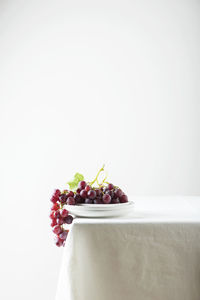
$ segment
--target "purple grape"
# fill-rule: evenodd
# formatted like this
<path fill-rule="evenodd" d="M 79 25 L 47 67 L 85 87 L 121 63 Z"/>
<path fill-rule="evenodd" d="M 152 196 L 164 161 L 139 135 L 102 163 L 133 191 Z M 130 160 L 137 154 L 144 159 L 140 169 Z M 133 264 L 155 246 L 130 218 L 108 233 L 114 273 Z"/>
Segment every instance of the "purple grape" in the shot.
<path fill-rule="evenodd" d="M 87 184 L 85 181 L 80 181 L 78 185 L 78 188 L 82 189 L 81 190 L 85 188 Z"/>
<path fill-rule="evenodd" d="M 97 189 L 95 190 L 96 194 L 97 197 L 101 195 L 102 193 L 100 189 Z"/>
<path fill-rule="evenodd" d="M 91 190 L 91 187 L 92 186 L 88 185 L 85 187 L 85 191 L 89 192 L 87 191 Z"/>
<path fill-rule="evenodd" d="M 94 204 L 103 204 L 102 200 L 98 198 L 94 199 Z"/>
<path fill-rule="evenodd" d="M 59 247 L 63 246 L 63 242 L 60 238 L 56 236 L 55 239 L 55 244 Z"/>
<path fill-rule="evenodd" d="M 58 217 L 56 221 L 58 225 L 62 225 L 64 223 L 64 219 L 60 217 L 59 219 Z"/>
<path fill-rule="evenodd" d="M 72 191 L 70 191 L 66 194 L 67 198 L 70 197 L 74 197 L 74 192 Z"/>
<path fill-rule="evenodd" d="M 114 187 L 114 185 L 110 183 L 109 183 L 107 187 L 108 190 L 112 190 Z"/>
<path fill-rule="evenodd" d="M 64 218 L 64 223 L 71 224 L 73 220 L 73 217 L 70 215 L 68 215 L 68 216 Z"/>
<path fill-rule="evenodd" d="M 128 199 L 127 194 L 126 196 L 125 194 L 120 197 L 120 202 L 123 203 L 128 202 Z"/>
<path fill-rule="evenodd" d="M 77 204 L 83 203 L 83 200 L 79 194 L 76 194 L 74 197 L 76 205 Z"/>
<path fill-rule="evenodd" d="M 112 190 L 108 190 L 104 193 L 110 195 L 111 197 L 111 199 L 114 195 L 114 192 Z"/>
<path fill-rule="evenodd" d="M 93 204 L 93 200 L 88 198 L 85 199 L 85 204 Z"/>
<path fill-rule="evenodd" d="M 59 234 L 59 238 L 62 240 L 66 240 L 68 233 L 67 231 L 63 231 L 63 232 Z"/>
<path fill-rule="evenodd" d="M 111 196 L 108 194 L 104 194 L 103 197 L 103 203 L 108 204 L 111 202 Z"/>
<path fill-rule="evenodd" d="M 115 194 L 117 197 L 121 197 L 123 195 L 123 191 L 121 189 L 117 189 L 115 192 Z"/>
<path fill-rule="evenodd" d="M 53 232 L 56 234 L 60 234 L 62 232 L 62 228 L 58 225 L 57 225 L 53 228 Z"/>
<path fill-rule="evenodd" d="M 55 211 L 54 214 L 54 218 L 60 218 L 60 211 Z"/>
<path fill-rule="evenodd" d="M 81 197 L 85 199 L 86 197 L 87 199 L 87 191 L 85 190 L 81 190 L 80 195 Z"/>
<path fill-rule="evenodd" d="M 120 203 L 120 202 L 119 198 L 113 198 L 111 202 L 111 203 L 116 204 Z"/>
<path fill-rule="evenodd" d="M 65 204 L 67 200 L 67 198 L 66 194 L 61 194 L 59 200 L 60 198 L 60 202 L 63 204 Z"/>
<path fill-rule="evenodd" d="M 91 190 L 87 192 L 87 197 L 90 199 L 95 199 L 96 195 L 96 194 L 95 190 Z"/>
<path fill-rule="evenodd" d="M 74 197 L 69 197 L 67 200 L 67 204 L 70 205 L 75 205 L 75 201 Z"/>
<path fill-rule="evenodd" d="M 79 187 L 76 191 L 77 194 L 80 194 L 81 190 Z"/>

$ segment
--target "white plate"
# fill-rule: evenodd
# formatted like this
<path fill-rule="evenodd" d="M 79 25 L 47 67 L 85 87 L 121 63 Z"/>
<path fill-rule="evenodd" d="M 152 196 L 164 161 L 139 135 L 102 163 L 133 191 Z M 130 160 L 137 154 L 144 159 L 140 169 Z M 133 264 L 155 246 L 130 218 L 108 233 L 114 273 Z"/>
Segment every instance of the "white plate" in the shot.
<path fill-rule="evenodd" d="M 92 218 L 97 217 L 114 217 L 121 216 L 130 212 L 133 208 L 134 202 L 130 201 L 126 203 L 114 204 L 89 204 L 71 205 L 67 205 L 63 206 L 69 211 L 69 213 L 74 215 L 78 217 L 88 217 Z"/>

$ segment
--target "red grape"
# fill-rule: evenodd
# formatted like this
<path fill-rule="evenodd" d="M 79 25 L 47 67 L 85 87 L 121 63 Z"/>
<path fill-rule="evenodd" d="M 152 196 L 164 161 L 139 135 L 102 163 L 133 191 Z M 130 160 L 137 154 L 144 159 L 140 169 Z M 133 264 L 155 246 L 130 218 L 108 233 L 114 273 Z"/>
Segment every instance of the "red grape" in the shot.
<path fill-rule="evenodd" d="M 68 233 L 67 231 L 64 231 L 59 234 L 59 238 L 62 240 L 66 240 Z"/>
<path fill-rule="evenodd" d="M 80 195 L 82 198 L 86 198 L 87 196 L 87 191 L 85 190 L 81 190 Z"/>
<path fill-rule="evenodd" d="M 75 205 L 75 199 L 73 197 L 69 197 L 67 200 L 67 204 L 70 205 Z"/>
<path fill-rule="evenodd" d="M 57 218 L 56 222 L 57 222 L 58 225 L 62 225 L 64 223 L 64 219 L 62 218 Z"/>
<path fill-rule="evenodd" d="M 55 203 L 60 199 L 58 197 L 52 196 L 50 200 L 51 202 Z"/>
<path fill-rule="evenodd" d="M 116 204 L 120 203 L 120 202 L 119 198 L 113 198 L 111 202 L 111 203 Z"/>
<path fill-rule="evenodd" d="M 93 204 L 93 200 L 88 198 L 85 199 L 85 204 Z"/>
<path fill-rule="evenodd" d="M 91 190 L 87 192 L 87 197 L 90 199 L 94 199 L 96 197 L 96 193 L 95 190 Z"/>
<path fill-rule="evenodd" d="M 103 197 L 103 201 L 105 204 L 109 204 L 111 201 L 111 196 L 108 194 L 104 194 Z"/>
<path fill-rule="evenodd" d="M 79 187 L 81 190 L 85 188 L 87 184 L 86 183 L 85 181 L 80 181 L 78 185 L 78 189 Z"/>
<path fill-rule="evenodd" d="M 77 204 L 79 204 L 83 202 L 83 200 L 79 194 L 76 194 L 74 197 L 76 205 Z"/>
<path fill-rule="evenodd" d="M 123 195 L 123 191 L 120 189 L 116 189 L 115 194 L 117 197 L 121 197 Z"/>
<path fill-rule="evenodd" d="M 96 192 L 96 196 L 100 196 L 102 193 L 100 189 L 96 189 L 95 192 Z"/>
<path fill-rule="evenodd" d="M 53 228 L 53 232 L 57 235 L 61 233 L 62 232 L 62 228 L 58 225 L 57 225 Z"/>
<path fill-rule="evenodd" d="M 60 202 L 63 204 L 65 204 L 67 200 L 67 195 L 65 194 L 61 194 L 60 198 Z"/>
<path fill-rule="evenodd" d="M 57 197 L 58 198 L 59 197 L 61 193 L 59 189 L 56 189 L 54 192 L 53 196 Z"/>
<path fill-rule="evenodd" d="M 71 224 L 73 220 L 73 217 L 70 215 L 68 215 L 68 216 L 64 218 L 64 223 Z"/>
<path fill-rule="evenodd" d="M 54 215 L 54 212 L 55 211 L 51 212 L 50 217 L 49 215 L 50 219 L 53 219 L 51 220 L 55 219 Z"/>
<path fill-rule="evenodd" d="M 74 196 L 74 192 L 73 191 L 69 191 L 67 195 L 67 197 L 73 197 Z"/>
<path fill-rule="evenodd" d="M 54 214 L 54 218 L 60 218 L 60 212 L 59 211 L 55 211 Z"/>
<path fill-rule="evenodd" d="M 103 204 L 102 200 L 98 198 L 94 199 L 94 204 Z"/>
<path fill-rule="evenodd" d="M 127 194 L 126 196 L 125 194 L 120 197 L 120 202 L 123 203 L 128 202 L 128 199 Z"/>
<path fill-rule="evenodd" d="M 55 242 L 55 244 L 59 247 L 63 245 L 63 241 L 58 237 L 56 237 Z"/>
<path fill-rule="evenodd" d="M 58 203 L 56 203 L 52 206 L 51 210 L 54 210 L 55 211 L 59 209 L 60 207 Z"/>
<path fill-rule="evenodd" d="M 114 188 L 114 185 L 110 183 L 109 183 L 107 187 L 110 191 L 111 190 Z"/>
<path fill-rule="evenodd" d="M 57 225 L 56 219 L 53 219 L 51 223 L 51 227 L 55 227 L 53 226 Z"/>
<path fill-rule="evenodd" d="M 76 191 L 78 195 L 79 193 L 80 195 L 81 190 L 79 187 Z"/>
<path fill-rule="evenodd" d="M 62 209 L 60 213 L 61 217 L 64 218 L 68 215 L 68 211 L 66 209 Z"/>
<path fill-rule="evenodd" d="M 91 190 L 91 186 L 87 185 L 85 188 L 85 191 L 89 192 L 87 191 Z"/>

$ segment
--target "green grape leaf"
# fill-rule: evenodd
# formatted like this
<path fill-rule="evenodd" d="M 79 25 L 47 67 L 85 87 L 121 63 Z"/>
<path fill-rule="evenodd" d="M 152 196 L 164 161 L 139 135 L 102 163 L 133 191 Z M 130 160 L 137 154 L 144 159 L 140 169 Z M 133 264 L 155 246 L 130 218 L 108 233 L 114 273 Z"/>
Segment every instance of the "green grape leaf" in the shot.
<path fill-rule="evenodd" d="M 74 176 L 73 180 L 66 183 L 69 185 L 70 190 L 75 191 L 77 189 L 78 185 L 79 182 L 83 180 L 84 180 L 84 176 L 82 174 L 78 173 L 77 172 Z"/>

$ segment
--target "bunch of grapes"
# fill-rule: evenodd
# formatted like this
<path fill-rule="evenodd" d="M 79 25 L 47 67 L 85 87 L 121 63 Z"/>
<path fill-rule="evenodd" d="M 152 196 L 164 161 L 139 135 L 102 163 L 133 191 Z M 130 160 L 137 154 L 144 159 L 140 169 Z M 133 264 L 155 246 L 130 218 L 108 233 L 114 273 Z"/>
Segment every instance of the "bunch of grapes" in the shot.
<path fill-rule="evenodd" d="M 77 189 L 73 197 L 71 197 L 67 198 L 66 202 L 68 205 L 81 204 L 112 204 L 123 203 L 128 202 L 128 198 L 123 191 L 119 188 L 110 183 L 105 186 L 93 187 L 89 184 L 88 184 L 84 181 L 80 181 Z"/>
<path fill-rule="evenodd" d="M 69 213 L 64 207 L 64 205 L 96 204 L 113 204 L 124 203 L 128 202 L 128 197 L 119 187 L 115 186 L 111 183 L 105 182 L 106 176 L 103 181 L 99 185 L 98 177 L 101 172 L 104 171 L 104 166 L 98 171 L 97 175 L 93 181 L 88 183 L 85 181 L 79 179 L 84 179 L 83 175 L 76 173 L 72 182 L 68 182 L 69 187 L 75 191 L 65 190 L 61 192 L 59 189 L 56 189 L 51 198 L 53 205 L 51 211 L 50 217 L 52 221 L 51 225 L 56 236 L 55 242 L 57 246 L 64 246 L 69 230 L 65 229 L 65 224 L 72 224 L 73 218 Z M 99 187 L 94 187 L 95 182 Z"/>
<path fill-rule="evenodd" d="M 51 202 L 53 202 L 53 206 L 52 206 L 50 215 L 51 223 L 51 227 L 53 227 L 53 231 L 56 235 L 55 239 L 55 243 L 58 247 L 63 246 L 64 246 L 69 230 L 65 229 L 64 226 L 66 224 L 71 224 L 73 220 L 73 217 L 69 214 L 67 210 L 63 208 L 63 195 L 65 195 L 66 194 L 61 194 L 60 190 L 56 189 L 51 198 Z M 72 197 L 74 194 L 72 195 L 71 193 Z"/>

